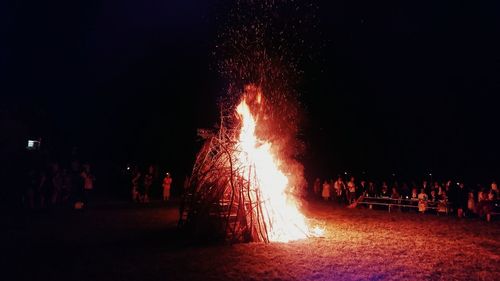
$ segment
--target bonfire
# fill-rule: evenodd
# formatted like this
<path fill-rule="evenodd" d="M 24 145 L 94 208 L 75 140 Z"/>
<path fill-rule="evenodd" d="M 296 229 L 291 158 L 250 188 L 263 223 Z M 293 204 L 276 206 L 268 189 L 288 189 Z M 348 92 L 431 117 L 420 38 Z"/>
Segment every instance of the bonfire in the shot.
<path fill-rule="evenodd" d="M 258 136 L 259 121 L 262 104 L 266 101 L 261 88 L 254 85 L 247 85 L 244 90 L 238 103 L 226 112 L 221 112 L 220 122 L 217 129 L 212 131 L 205 130 L 198 132 L 204 139 L 204 144 L 197 156 L 190 181 L 190 190 L 185 199 L 181 212 L 180 225 L 198 237 L 209 238 L 222 238 L 234 242 L 285 242 L 306 238 L 312 235 L 304 215 L 299 211 L 297 197 L 292 193 L 289 178 L 281 169 L 285 163 L 274 152 L 272 142 Z"/>

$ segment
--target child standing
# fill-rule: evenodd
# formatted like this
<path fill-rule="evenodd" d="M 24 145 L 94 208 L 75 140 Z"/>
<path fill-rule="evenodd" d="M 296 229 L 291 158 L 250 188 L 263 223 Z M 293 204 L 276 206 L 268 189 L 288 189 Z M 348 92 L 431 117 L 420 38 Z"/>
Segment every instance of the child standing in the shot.
<path fill-rule="evenodd" d="M 165 174 L 165 178 L 163 180 L 163 185 L 162 183 L 163 189 L 163 201 L 168 201 L 170 197 L 170 191 L 171 187 L 172 179 L 169 173 L 168 172 Z"/>

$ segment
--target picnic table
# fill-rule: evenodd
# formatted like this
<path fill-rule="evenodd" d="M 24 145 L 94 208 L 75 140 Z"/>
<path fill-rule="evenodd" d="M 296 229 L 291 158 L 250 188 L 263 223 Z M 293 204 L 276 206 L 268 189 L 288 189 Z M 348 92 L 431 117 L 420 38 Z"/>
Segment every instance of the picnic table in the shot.
<path fill-rule="evenodd" d="M 394 198 L 383 196 L 385 197 L 381 197 L 361 196 L 356 204 L 362 204 L 370 206 L 386 206 L 390 212 L 392 207 L 409 208 L 413 208 L 418 209 L 419 205 L 419 199 L 415 198 Z M 436 210 L 439 214 L 439 212 L 448 213 L 448 202 L 440 200 L 436 201 L 425 200 L 426 210 Z"/>

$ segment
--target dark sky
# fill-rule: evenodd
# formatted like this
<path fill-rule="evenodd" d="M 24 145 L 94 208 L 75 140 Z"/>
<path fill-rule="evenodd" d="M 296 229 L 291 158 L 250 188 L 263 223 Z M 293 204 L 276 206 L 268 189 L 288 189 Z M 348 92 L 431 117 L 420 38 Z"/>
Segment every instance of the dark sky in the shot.
<path fill-rule="evenodd" d="M 394 172 L 416 176 L 432 171 L 443 176 L 478 176 L 489 179 L 500 175 L 499 118 L 497 95 L 500 91 L 500 25 L 499 4 L 452 1 L 396 1 L 380 3 L 376 1 L 309 1 L 317 4 L 317 29 L 306 37 L 314 48 L 313 59 L 300 62 L 303 70 L 300 90 L 307 118 L 304 128 L 304 138 L 308 146 L 304 159 L 308 176 L 333 174 L 345 170 L 384 175 Z M 124 1 L 17 1 L 0 5 L 0 78 L 1 108 L 32 136 L 42 135 L 46 145 L 63 155 L 75 144 L 89 159 L 123 161 L 134 158 L 158 162 L 184 172 L 192 163 L 197 146 L 195 128 L 212 126 L 217 120 L 217 100 L 223 93 L 227 84 L 216 71 L 217 58 L 212 55 L 218 32 L 225 23 L 222 19 L 233 1 L 184 0 L 180 1 Z"/>

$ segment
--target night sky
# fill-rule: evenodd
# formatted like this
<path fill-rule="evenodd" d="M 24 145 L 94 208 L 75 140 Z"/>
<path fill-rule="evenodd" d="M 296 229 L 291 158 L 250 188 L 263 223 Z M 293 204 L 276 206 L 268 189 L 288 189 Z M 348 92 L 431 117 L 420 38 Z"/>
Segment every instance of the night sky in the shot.
<path fill-rule="evenodd" d="M 330 176 L 346 170 L 357 173 L 362 171 L 381 177 L 393 174 L 421 177 L 430 171 L 439 177 L 453 176 L 487 181 L 500 175 L 499 114 L 497 98 L 500 88 L 500 21 L 499 4 L 451 1 L 380 2 L 374 1 L 307 1 L 314 3 L 317 26 L 304 36 L 312 48 L 292 51 L 312 53 L 300 62 L 301 74 L 298 89 L 304 110 L 303 138 L 308 146 L 303 158 L 308 177 Z M 57 159 L 77 146 L 83 156 L 96 163 L 110 161 L 118 165 L 133 160 L 159 163 L 179 173 L 188 173 L 200 143 L 196 141 L 196 128 L 212 127 L 217 120 L 217 101 L 225 92 L 227 84 L 217 71 L 217 57 L 213 55 L 219 30 L 227 24 L 224 20 L 234 1 L 126 1 L 61 1 L 18 1 L 0 5 L 0 88 L 3 131 L 0 138 L 7 153 L 18 136 L 42 136 L 44 144 Z M 305 5 L 296 0 L 296 6 Z"/>

